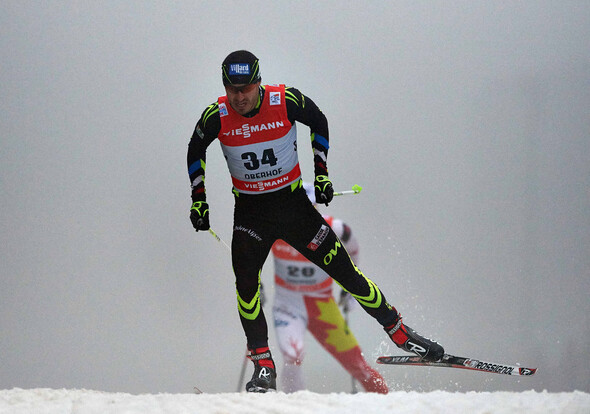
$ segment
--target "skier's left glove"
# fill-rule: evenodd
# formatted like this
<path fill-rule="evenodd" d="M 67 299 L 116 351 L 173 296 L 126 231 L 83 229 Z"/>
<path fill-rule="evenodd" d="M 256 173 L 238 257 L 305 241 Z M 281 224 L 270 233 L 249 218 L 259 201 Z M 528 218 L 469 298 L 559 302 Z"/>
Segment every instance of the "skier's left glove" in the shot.
<path fill-rule="evenodd" d="M 314 181 L 315 195 L 316 202 L 320 204 L 324 204 L 327 206 L 332 201 L 334 193 L 333 186 L 327 175 L 317 175 Z"/>
<path fill-rule="evenodd" d="M 263 308 L 266 302 L 266 297 L 263 284 L 261 281 L 260 285 L 259 294 L 260 303 Z"/>
<path fill-rule="evenodd" d="M 344 291 L 346 290 L 341 290 L 338 305 L 342 308 L 343 312 L 348 312 L 354 309 L 357 303 L 358 303 L 354 297 L 348 292 Z"/>
<path fill-rule="evenodd" d="M 205 230 L 205 231 L 210 229 L 209 216 L 209 207 L 207 202 L 203 201 L 198 201 L 193 203 L 190 212 L 190 219 L 194 228 L 197 232 L 200 230 Z"/>

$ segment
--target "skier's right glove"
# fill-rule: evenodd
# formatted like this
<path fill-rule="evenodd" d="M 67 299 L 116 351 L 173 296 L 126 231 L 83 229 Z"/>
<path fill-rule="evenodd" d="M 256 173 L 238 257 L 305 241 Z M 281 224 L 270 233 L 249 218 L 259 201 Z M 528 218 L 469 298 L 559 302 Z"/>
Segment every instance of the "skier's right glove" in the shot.
<path fill-rule="evenodd" d="M 200 230 L 210 230 L 209 217 L 209 207 L 207 202 L 203 201 L 198 201 L 193 203 L 190 212 L 190 219 L 194 228 L 197 232 Z"/>
<path fill-rule="evenodd" d="M 334 192 L 332 184 L 327 175 L 317 175 L 314 181 L 315 195 L 316 202 L 320 204 L 324 204 L 327 206 L 332 201 Z"/>

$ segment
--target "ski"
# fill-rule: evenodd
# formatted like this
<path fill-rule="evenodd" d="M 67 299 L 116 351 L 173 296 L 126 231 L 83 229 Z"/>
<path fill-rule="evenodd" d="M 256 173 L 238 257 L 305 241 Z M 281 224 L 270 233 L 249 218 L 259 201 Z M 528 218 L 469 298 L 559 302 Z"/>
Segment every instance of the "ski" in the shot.
<path fill-rule="evenodd" d="M 398 365 L 421 366 L 446 367 L 463 369 L 500 374 L 520 376 L 533 376 L 536 372 L 537 368 L 528 368 L 484 361 L 471 358 L 460 357 L 448 354 L 444 354 L 440 361 L 428 361 L 422 360 L 420 356 L 384 356 L 378 357 L 376 362 L 379 364 Z"/>

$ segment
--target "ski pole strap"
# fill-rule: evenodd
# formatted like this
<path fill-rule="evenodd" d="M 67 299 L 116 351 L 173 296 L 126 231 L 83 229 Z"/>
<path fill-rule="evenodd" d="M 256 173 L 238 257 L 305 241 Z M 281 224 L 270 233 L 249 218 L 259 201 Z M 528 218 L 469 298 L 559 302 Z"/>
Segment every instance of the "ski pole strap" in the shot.
<path fill-rule="evenodd" d="M 250 360 L 255 361 L 261 360 L 264 359 L 269 359 L 271 358 L 271 354 L 270 351 L 267 351 L 260 354 L 251 354 L 247 356 Z"/>
<path fill-rule="evenodd" d="M 399 329 L 402 323 L 402 319 L 400 315 L 399 318 L 397 322 L 391 329 L 387 331 L 387 334 L 391 336 L 392 335 Z"/>

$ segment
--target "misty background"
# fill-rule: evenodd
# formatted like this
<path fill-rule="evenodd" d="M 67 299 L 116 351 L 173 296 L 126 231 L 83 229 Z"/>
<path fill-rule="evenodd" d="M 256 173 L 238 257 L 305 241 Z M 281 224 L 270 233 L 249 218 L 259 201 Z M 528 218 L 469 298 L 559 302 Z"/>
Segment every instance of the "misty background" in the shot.
<path fill-rule="evenodd" d="M 319 105 L 330 122 L 329 173 L 337 191 L 363 186 L 362 194 L 337 198 L 323 211 L 348 221 L 362 244 L 359 266 L 401 312 L 408 325 L 441 342 L 449 353 L 539 368 L 535 377 L 523 378 L 436 368 L 377 366 L 392 389 L 467 391 L 590 391 L 590 23 L 589 1 L 412 1 L 372 2 L 155 1 L 5 1 L 0 2 L 0 388 L 80 388 L 137 393 L 191 392 L 194 385 L 207 392 L 235 392 L 245 352 L 245 339 L 237 314 L 234 281 L 228 253 L 209 233 L 195 233 L 189 221 L 190 187 L 186 166 L 187 144 L 201 112 L 222 93 L 220 62 L 234 49 L 248 49 L 260 58 L 263 83 L 294 85 Z M 212 227 L 225 241 L 230 242 L 233 206 L 230 178 L 218 142 L 208 148 L 206 179 Z M 351 378 L 308 336 L 305 369 L 309 389 L 318 392 L 350 392 Z M 358 308 L 349 322 L 369 362 L 383 354 L 400 354 L 376 322 Z M 309 129 L 299 124 L 299 153 L 305 180 L 313 179 Z M 269 262 L 262 272 L 268 296 L 272 297 L 272 267 Z M 270 345 L 278 364 L 282 360 L 270 325 Z"/>

